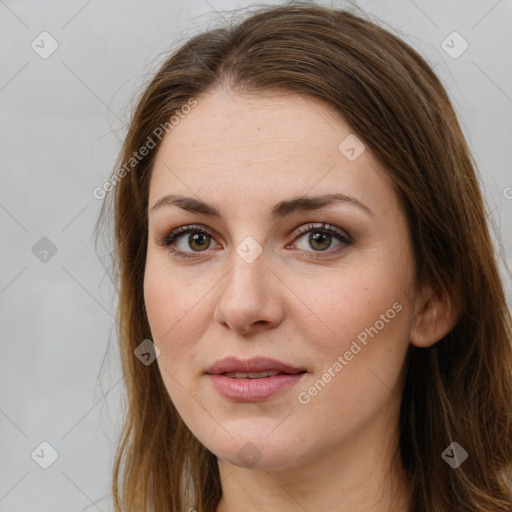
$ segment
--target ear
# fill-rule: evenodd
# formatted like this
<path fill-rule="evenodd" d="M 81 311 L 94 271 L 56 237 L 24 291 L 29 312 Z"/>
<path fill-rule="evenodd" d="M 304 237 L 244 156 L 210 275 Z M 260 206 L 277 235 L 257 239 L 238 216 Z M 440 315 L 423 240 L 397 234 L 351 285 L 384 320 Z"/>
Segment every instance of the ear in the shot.
<path fill-rule="evenodd" d="M 413 320 L 410 335 L 410 341 L 412 345 L 422 348 L 430 347 L 447 335 L 456 325 L 460 315 L 459 311 L 455 307 L 447 292 L 435 291 L 430 284 L 426 284 L 416 299 Z"/>

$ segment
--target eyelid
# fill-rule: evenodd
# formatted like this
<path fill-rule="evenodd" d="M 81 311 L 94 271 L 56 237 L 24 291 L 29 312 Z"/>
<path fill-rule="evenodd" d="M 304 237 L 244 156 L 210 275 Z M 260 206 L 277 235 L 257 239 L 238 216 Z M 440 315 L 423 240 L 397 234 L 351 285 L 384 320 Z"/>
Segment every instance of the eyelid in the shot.
<path fill-rule="evenodd" d="M 189 233 L 194 232 L 201 232 L 215 238 L 214 234 L 211 230 L 204 226 L 199 224 L 193 224 L 191 225 L 187 225 L 181 226 L 172 230 L 168 233 L 163 235 L 164 236 L 155 237 L 155 243 L 160 246 L 167 246 L 171 244 L 178 236 Z"/>
<path fill-rule="evenodd" d="M 192 233 L 203 233 L 215 240 L 216 236 L 210 229 L 203 225 L 199 224 L 191 224 L 178 227 L 172 230 L 168 233 L 155 239 L 155 243 L 160 246 L 168 247 L 169 251 L 178 257 L 191 258 L 201 257 L 201 252 L 207 252 L 208 248 L 204 251 L 196 251 L 188 252 L 177 249 L 171 249 L 174 243 L 180 236 Z M 301 238 L 305 234 L 309 232 L 324 232 L 335 236 L 341 243 L 345 245 L 341 250 L 345 249 L 354 243 L 353 237 L 344 230 L 333 225 L 324 222 L 318 223 L 311 222 L 300 226 L 292 232 L 293 240 L 286 247 L 295 242 L 297 238 Z M 323 254 L 328 255 L 333 255 L 340 252 L 340 247 L 324 251 L 305 251 L 300 249 L 296 250 L 302 255 L 306 254 L 309 258 L 311 254 L 316 254 L 315 260 Z"/>
<path fill-rule="evenodd" d="M 305 233 L 316 230 L 320 231 L 324 231 L 338 236 L 348 242 L 353 242 L 353 238 L 344 230 L 328 223 L 324 222 L 320 223 L 308 223 L 299 227 L 293 231 L 294 240 L 299 236 Z"/>

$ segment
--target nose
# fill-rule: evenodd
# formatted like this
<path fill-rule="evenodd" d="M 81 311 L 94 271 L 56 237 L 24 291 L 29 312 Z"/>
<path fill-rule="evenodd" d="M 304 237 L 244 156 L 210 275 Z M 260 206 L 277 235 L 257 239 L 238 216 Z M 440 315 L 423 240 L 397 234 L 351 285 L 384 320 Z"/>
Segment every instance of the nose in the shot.
<path fill-rule="evenodd" d="M 237 254 L 233 254 L 233 262 L 232 269 L 228 272 L 223 281 L 223 286 L 219 286 L 220 294 L 215 309 L 213 317 L 214 322 L 224 327 L 245 335 L 276 327 L 282 322 L 284 310 L 281 289 L 280 280 L 272 269 L 268 267 L 264 252 L 257 259 L 249 263 Z"/>

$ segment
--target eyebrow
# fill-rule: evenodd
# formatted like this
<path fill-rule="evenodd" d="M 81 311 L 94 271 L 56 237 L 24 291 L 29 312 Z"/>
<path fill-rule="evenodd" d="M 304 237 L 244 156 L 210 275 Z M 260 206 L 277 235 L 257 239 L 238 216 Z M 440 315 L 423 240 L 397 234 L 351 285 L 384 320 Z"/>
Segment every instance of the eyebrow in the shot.
<path fill-rule="evenodd" d="M 278 202 L 273 208 L 271 213 L 273 218 L 282 218 L 296 212 L 316 210 L 335 203 L 340 202 L 358 207 L 371 216 L 375 216 L 374 212 L 366 205 L 354 197 L 339 193 L 308 197 L 301 196 Z M 176 206 L 188 211 L 213 217 L 223 220 L 221 212 L 215 205 L 208 203 L 196 198 L 171 194 L 164 196 L 157 200 L 150 210 L 151 213 L 165 206 Z"/>

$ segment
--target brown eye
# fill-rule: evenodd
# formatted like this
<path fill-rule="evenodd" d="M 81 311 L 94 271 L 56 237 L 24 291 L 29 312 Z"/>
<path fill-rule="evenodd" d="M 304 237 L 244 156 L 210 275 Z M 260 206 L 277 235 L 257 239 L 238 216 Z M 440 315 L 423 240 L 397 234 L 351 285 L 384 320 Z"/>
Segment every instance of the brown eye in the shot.
<path fill-rule="evenodd" d="M 352 239 L 343 231 L 339 228 L 322 223 L 321 225 L 310 224 L 306 226 L 299 228 L 298 233 L 304 233 L 304 235 L 295 239 L 298 241 L 305 238 L 307 247 L 297 247 L 301 250 L 302 254 L 327 252 L 332 253 L 336 252 L 345 248 L 353 243 Z M 339 242 L 332 251 L 328 251 L 332 246 L 333 242 Z M 296 245 L 297 241 L 293 244 Z"/>
<path fill-rule="evenodd" d="M 190 234 L 185 238 L 186 241 L 188 237 L 188 245 L 192 250 L 197 251 L 201 251 L 205 250 L 209 247 L 211 239 L 209 235 L 201 232 L 194 232 L 191 237 Z"/>
<path fill-rule="evenodd" d="M 310 234 L 308 238 L 308 242 L 314 249 L 319 250 L 324 250 L 328 249 L 331 244 L 332 239 L 331 235 L 326 234 L 324 233 L 316 232 Z"/>
<path fill-rule="evenodd" d="M 307 238 L 306 243 L 308 247 L 298 247 L 300 253 L 305 256 L 317 259 L 323 254 L 334 254 L 343 250 L 353 244 L 352 237 L 339 228 L 323 223 L 319 225 L 310 224 L 299 228 L 296 233 L 304 235 L 297 236 L 293 245 L 296 245 L 299 240 Z M 177 257 L 194 257 L 210 248 L 214 239 L 213 235 L 207 230 L 199 225 L 179 227 L 160 239 L 156 240 L 156 244 L 167 247 L 170 252 Z M 338 243 L 332 248 L 334 242 Z"/>
<path fill-rule="evenodd" d="M 178 256 L 189 257 L 194 257 L 194 253 L 200 253 L 210 248 L 213 237 L 209 232 L 200 226 L 196 226 L 186 226 L 177 228 L 167 235 L 160 239 L 156 240 L 156 244 L 168 248 L 170 252 Z"/>

